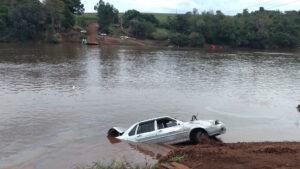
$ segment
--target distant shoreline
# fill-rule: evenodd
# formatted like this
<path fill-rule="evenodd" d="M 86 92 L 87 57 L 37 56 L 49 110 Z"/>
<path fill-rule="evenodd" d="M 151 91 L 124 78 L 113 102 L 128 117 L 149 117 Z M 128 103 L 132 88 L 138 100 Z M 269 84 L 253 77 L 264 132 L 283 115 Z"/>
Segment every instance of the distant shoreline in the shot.
<path fill-rule="evenodd" d="M 143 40 L 132 38 L 129 40 L 119 40 L 120 38 L 115 36 L 111 37 L 113 36 L 101 37 L 99 35 L 99 45 L 95 45 L 98 46 L 125 46 L 146 47 L 164 48 L 177 49 L 204 49 L 212 52 L 210 44 L 206 44 L 202 47 L 193 47 L 185 46 L 183 47 L 179 46 L 169 45 L 167 40 L 162 41 L 154 40 L 147 39 Z M 300 49 L 300 47 L 290 48 L 271 48 L 263 49 L 259 48 L 241 47 L 233 47 L 225 45 L 215 45 L 216 47 L 217 48 L 213 51 L 219 51 L 234 50 L 238 49 L 239 50 L 247 50 L 268 51 L 279 51 L 284 50 L 282 51 L 296 50 Z M 0 41 L 0 44 L 10 44 L 14 43 L 19 44 L 27 43 L 42 44 L 52 44 L 56 45 L 61 44 L 81 44 L 81 39 L 72 39 L 74 40 L 69 40 L 63 41 L 56 43 L 49 43 L 48 41 L 42 40 L 17 41 Z"/>

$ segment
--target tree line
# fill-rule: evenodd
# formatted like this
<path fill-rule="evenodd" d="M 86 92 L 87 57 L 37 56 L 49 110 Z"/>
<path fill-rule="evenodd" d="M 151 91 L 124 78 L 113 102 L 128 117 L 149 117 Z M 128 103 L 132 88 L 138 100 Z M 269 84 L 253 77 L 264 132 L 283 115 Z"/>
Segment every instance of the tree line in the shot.
<path fill-rule="evenodd" d="M 103 31 L 107 33 L 112 33 L 113 31 L 112 25 L 119 24 L 121 28 L 128 32 L 131 36 L 142 39 L 169 40 L 170 44 L 178 46 L 189 46 L 198 47 L 202 46 L 206 43 L 220 45 L 226 45 L 236 47 L 265 48 L 291 48 L 298 47 L 300 43 L 300 11 L 286 11 L 286 12 L 267 10 L 261 7 L 256 11 L 250 12 L 246 9 L 234 16 L 226 16 L 221 11 L 211 12 L 205 12 L 199 13 L 197 9 L 193 9 L 193 11 L 183 14 L 179 14 L 174 17 L 170 17 L 165 21 L 160 21 L 151 14 L 143 14 L 136 10 L 128 10 L 122 15 L 118 15 L 118 10 L 113 5 L 100 0 L 98 4 L 94 7 L 98 12 L 98 16 L 100 31 Z"/>
<path fill-rule="evenodd" d="M 225 15 L 220 11 L 199 13 L 196 8 L 189 12 L 168 17 L 166 20 L 159 20 L 152 14 L 141 13 L 136 10 L 128 10 L 123 14 L 119 14 L 119 12 L 113 5 L 100 0 L 95 7 L 98 15 L 99 31 L 114 35 L 119 34 L 126 34 L 141 39 L 151 39 L 165 41 L 169 41 L 170 45 L 200 47 L 206 44 L 227 45 L 235 47 L 268 48 L 275 48 L 298 47 L 300 43 L 300 11 L 284 11 L 286 12 L 266 10 L 262 7 L 256 11 L 250 12 L 246 9 L 234 16 L 229 16 Z M 11 40 L 28 40 L 40 38 L 58 32 L 70 29 L 75 25 L 75 16 L 84 13 L 84 7 L 80 0 L 45 0 L 41 3 L 40 0 L 0 0 L 0 41 Z M 115 31 L 119 29 L 122 31 Z"/>
<path fill-rule="evenodd" d="M 84 13 L 84 6 L 80 0 L 44 0 L 42 3 L 38 0 L 0 0 L 0 41 L 11 40 L 29 40 L 34 39 L 37 37 L 41 38 L 41 34 L 46 32 L 49 33 L 57 32 L 69 29 L 75 25 L 75 15 L 78 15 Z"/>

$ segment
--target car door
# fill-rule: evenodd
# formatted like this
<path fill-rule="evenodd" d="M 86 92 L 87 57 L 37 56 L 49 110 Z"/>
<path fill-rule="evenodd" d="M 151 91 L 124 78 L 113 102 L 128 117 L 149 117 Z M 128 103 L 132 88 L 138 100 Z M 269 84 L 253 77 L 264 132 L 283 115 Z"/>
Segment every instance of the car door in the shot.
<path fill-rule="evenodd" d="M 183 124 L 179 124 L 174 126 L 161 129 L 159 129 L 157 130 L 157 134 L 156 138 L 158 141 L 158 143 L 165 143 L 172 144 L 181 142 L 185 140 L 186 139 L 185 134 L 185 132 Z"/>
<path fill-rule="evenodd" d="M 150 120 L 152 121 L 143 122 L 139 124 L 137 129 L 136 140 L 139 142 L 143 142 L 156 143 L 155 141 L 156 133 L 155 120 Z"/>

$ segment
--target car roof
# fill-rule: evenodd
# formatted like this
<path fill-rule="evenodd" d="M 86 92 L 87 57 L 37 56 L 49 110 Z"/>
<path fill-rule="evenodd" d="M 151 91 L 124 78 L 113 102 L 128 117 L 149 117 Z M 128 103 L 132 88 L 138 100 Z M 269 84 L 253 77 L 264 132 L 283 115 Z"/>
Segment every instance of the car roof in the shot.
<path fill-rule="evenodd" d="M 150 119 L 139 121 L 131 125 L 127 130 L 127 131 L 133 127 L 134 126 L 138 125 L 140 123 L 146 122 L 159 119 L 168 118 L 169 118 L 177 120 L 177 119 L 174 118 L 169 116 L 160 116 L 162 117 L 158 117 Z"/>
<path fill-rule="evenodd" d="M 175 118 L 168 116 L 160 116 L 162 117 L 158 117 L 154 118 L 141 121 L 134 123 L 136 124 L 145 122 L 159 119 L 168 118 L 175 119 Z"/>

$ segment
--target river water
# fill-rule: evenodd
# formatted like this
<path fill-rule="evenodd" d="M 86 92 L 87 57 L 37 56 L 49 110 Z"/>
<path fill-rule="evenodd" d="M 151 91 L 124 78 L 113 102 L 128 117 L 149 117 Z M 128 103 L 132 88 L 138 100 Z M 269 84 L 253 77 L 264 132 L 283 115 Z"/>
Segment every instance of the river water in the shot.
<path fill-rule="evenodd" d="M 122 142 L 113 144 L 106 138 L 106 131 L 113 126 L 120 126 L 127 127 L 137 121 L 158 116 L 169 115 L 185 121 L 190 120 L 192 114 L 198 114 L 199 119 L 218 119 L 226 123 L 228 133 L 219 137 L 225 142 L 254 141 L 300 141 L 300 115 L 296 108 L 300 101 L 300 50 L 277 51 L 243 50 L 218 51 L 214 52 L 196 49 L 180 49 L 112 46 L 100 47 L 90 47 L 73 44 L 54 45 L 36 44 L 0 44 L 0 168 L 42 168 L 72 168 L 98 161 L 125 160 L 134 163 L 152 163 L 157 156 L 166 154 L 173 147 L 156 145 L 145 145 Z"/>

